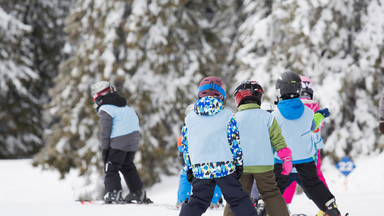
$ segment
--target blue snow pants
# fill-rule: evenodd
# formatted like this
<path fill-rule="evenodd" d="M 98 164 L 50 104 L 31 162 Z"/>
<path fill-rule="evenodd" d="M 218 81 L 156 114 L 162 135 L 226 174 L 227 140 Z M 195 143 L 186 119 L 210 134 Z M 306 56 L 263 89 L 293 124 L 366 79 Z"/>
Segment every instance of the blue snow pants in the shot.
<path fill-rule="evenodd" d="M 186 172 L 183 168 L 179 179 L 179 185 L 177 195 L 177 203 L 181 203 L 186 200 L 185 199 L 190 197 L 192 188 L 191 184 L 188 182 Z M 213 203 L 217 204 L 222 195 L 220 188 L 216 185 L 214 192 L 213 199 L 212 197 L 211 203 Z"/>
<path fill-rule="evenodd" d="M 190 197 L 190 201 L 188 203 L 184 203 L 180 212 L 179 216 L 198 216 L 203 214 L 207 209 L 210 205 L 210 201 L 212 200 L 213 193 L 216 185 L 219 186 L 225 199 L 230 205 L 233 212 L 236 216 L 257 216 L 257 213 L 247 193 L 242 188 L 242 186 L 237 179 L 235 173 L 234 173 L 227 176 L 219 178 L 211 179 L 200 179 L 194 178 L 192 182 L 192 193 Z"/>

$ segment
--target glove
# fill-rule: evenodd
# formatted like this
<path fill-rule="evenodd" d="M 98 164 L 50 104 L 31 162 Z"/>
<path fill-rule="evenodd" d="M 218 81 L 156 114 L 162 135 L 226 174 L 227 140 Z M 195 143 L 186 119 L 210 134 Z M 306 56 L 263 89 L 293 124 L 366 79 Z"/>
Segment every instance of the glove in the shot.
<path fill-rule="evenodd" d="M 187 170 L 187 179 L 190 184 L 192 184 L 192 181 L 194 177 L 193 174 L 192 169 L 188 169 L 190 170 Z"/>
<path fill-rule="evenodd" d="M 383 135 L 384 133 L 384 122 L 380 122 L 379 126 L 379 130 Z"/>
<path fill-rule="evenodd" d="M 237 180 L 239 180 L 243 174 L 243 165 L 236 165 L 236 174 Z"/>
<path fill-rule="evenodd" d="M 282 165 L 283 171 L 280 173 L 284 175 L 289 175 L 292 169 L 292 154 L 291 150 L 287 147 L 286 148 L 280 149 L 277 153 L 281 160 L 283 160 L 283 164 Z"/>
<path fill-rule="evenodd" d="M 102 151 L 102 155 L 104 164 L 108 163 L 107 162 L 109 151 L 109 149 L 106 149 Z"/>
<path fill-rule="evenodd" d="M 330 112 L 329 112 L 328 108 L 324 108 L 324 109 L 319 110 L 314 113 L 321 113 L 324 117 L 325 118 L 326 118 L 330 116 Z"/>

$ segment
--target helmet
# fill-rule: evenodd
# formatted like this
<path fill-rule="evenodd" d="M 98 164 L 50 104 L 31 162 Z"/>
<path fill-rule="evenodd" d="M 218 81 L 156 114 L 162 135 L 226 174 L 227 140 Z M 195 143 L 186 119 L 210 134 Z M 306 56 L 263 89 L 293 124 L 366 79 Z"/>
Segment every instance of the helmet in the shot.
<path fill-rule="evenodd" d="M 311 98 L 309 99 L 313 99 L 313 95 L 314 91 L 312 86 L 312 82 L 311 82 L 310 78 L 309 78 L 305 76 L 300 76 L 302 84 L 301 92 L 301 96 L 306 96 Z"/>
<path fill-rule="evenodd" d="M 260 108 L 269 112 L 273 112 L 274 111 L 274 107 L 271 103 L 263 102 L 260 107 Z"/>
<path fill-rule="evenodd" d="M 194 104 L 192 104 L 188 105 L 188 106 L 185 110 L 185 117 L 192 111 L 194 110 Z"/>
<path fill-rule="evenodd" d="M 297 73 L 291 71 L 287 71 L 283 73 L 282 73 L 280 77 L 277 80 L 276 85 L 277 95 L 278 99 L 288 99 L 293 98 L 300 97 L 301 85 L 301 79 Z"/>
<path fill-rule="evenodd" d="M 210 76 L 205 78 L 200 82 L 198 92 L 198 96 L 199 98 L 203 97 L 210 96 L 216 97 L 224 101 L 224 100 L 226 96 L 225 90 L 226 92 L 226 88 L 225 84 L 222 79 L 219 78 L 214 76 Z"/>
<path fill-rule="evenodd" d="M 237 88 L 235 89 L 234 94 L 235 99 L 237 107 L 238 107 L 243 104 L 250 103 L 256 103 L 260 105 L 263 97 L 263 90 L 261 86 L 258 82 L 254 81 L 246 80 L 239 84 Z"/>
<path fill-rule="evenodd" d="M 92 96 L 95 102 L 96 102 L 99 97 L 108 94 L 109 92 L 113 92 L 114 90 L 113 86 L 107 81 L 100 81 L 96 83 L 91 87 L 91 90 Z"/>

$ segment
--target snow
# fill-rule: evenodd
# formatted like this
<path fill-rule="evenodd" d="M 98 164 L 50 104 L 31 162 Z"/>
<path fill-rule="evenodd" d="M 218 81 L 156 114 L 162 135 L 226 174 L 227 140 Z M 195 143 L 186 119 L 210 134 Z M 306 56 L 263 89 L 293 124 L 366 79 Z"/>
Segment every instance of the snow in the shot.
<path fill-rule="evenodd" d="M 0 188 L 0 207 L 2 216 L 69 216 L 88 216 L 105 215 L 112 216 L 116 215 L 161 216 L 173 216 L 179 214 L 179 210 L 171 210 L 163 206 L 133 205 L 83 205 L 76 201 L 73 180 L 77 177 L 73 174 L 64 180 L 59 180 L 59 174 L 53 171 L 43 171 L 39 168 L 32 167 L 30 158 L 20 160 L 0 160 L 0 169 L 2 173 Z M 346 188 L 345 182 L 345 178 L 329 161 L 325 159 L 323 169 L 328 184 L 332 192 L 336 197 L 338 206 L 343 214 L 348 213 L 352 216 L 376 216 L 383 215 L 384 209 L 382 203 L 384 199 L 384 160 L 384 152 L 375 156 L 361 158 L 354 161 L 356 165 L 356 169 L 348 176 Z M 162 183 L 157 184 L 147 190 L 147 194 L 155 203 L 168 204 L 174 204 L 176 200 L 178 181 L 178 176 L 164 177 Z M 305 213 L 309 215 L 315 215 L 318 210 L 311 200 L 302 194 L 298 195 L 296 194 L 290 206 L 290 210 L 295 213 Z M 208 210 L 203 216 L 214 216 L 223 215 L 223 209 Z"/>

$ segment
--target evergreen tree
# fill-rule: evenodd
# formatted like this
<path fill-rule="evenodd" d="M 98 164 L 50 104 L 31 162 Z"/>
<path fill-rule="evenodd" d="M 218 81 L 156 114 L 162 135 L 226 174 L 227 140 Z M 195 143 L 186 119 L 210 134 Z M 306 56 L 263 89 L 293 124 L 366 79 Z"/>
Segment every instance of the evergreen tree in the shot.
<path fill-rule="evenodd" d="M 102 182 L 99 178 L 103 172 L 100 147 L 98 120 L 95 110 L 95 106 L 90 94 L 90 86 L 98 80 L 109 80 L 113 82 L 118 92 L 126 98 L 128 103 L 138 114 L 141 126 L 141 147 L 136 157 L 140 174 L 147 186 L 159 181 L 159 173 L 170 174 L 176 172 L 175 167 L 180 167 L 176 158 L 177 154 L 176 141 L 179 136 L 186 106 L 196 100 L 198 83 L 204 76 L 213 75 L 221 76 L 229 83 L 231 78 L 228 51 L 236 32 L 239 21 L 237 16 L 233 16 L 239 8 L 237 1 L 133 1 L 112 0 L 108 1 L 79 1 L 66 21 L 65 31 L 72 51 L 70 57 L 61 64 L 55 87 L 51 90 L 52 101 L 49 109 L 52 116 L 51 126 L 46 132 L 46 146 L 36 158 L 36 162 L 59 170 L 63 176 L 71 169 L 78 170 L 80 175 L 94 184 L 87 183 L 77 195 L 82 198 L 100 196 Z"/>
<path fill-rule="evenodd" d="M 289 0 L 291 1 L 245 1 L 246 20 L 240 28 L 239 42 L 242 48 L 237 53 L 238 60 L 242 65 L 237 79 L 241 80 L 245 77 L 257 77 L 267 89 L 267 100 L 273 101 L 275 97 L 275 81 L 282 72 L 289 69 L 311 78 L 315 87 L 315 99 L 320 101 L 320 106 L 330 108 L 331 116 L 325 125 L 323 133 L 326 143 L 325 151 L 333 156 L 336 160 L 345 155 L 355 156 L 383 150 L 383 140 L 379 138 L 377 131 L 377 119 L 376 110 L 371 107 L 377 107 L 379 91 L 381 91 L 383 80 L 383 51 L 384 21 L 376 19 L 379 13 L 383 12 L 384 5 L 376 1 L 347 0 L 311 1 Z"/>
<path fill-rule="evenodd" d="M 52 83 L 52 79 L 57 75 L 57 66 L 60 61 L 60 55 L 63 44 L 63 35 L 60 31 L 63 19 L 69 8 L 69 1 L 44 1 L 32 0 L 28 1 L 16 0 L 14 1 L 0 1 L 1 24 L 0 29 L 1 38 L 0 43 L 1 51 L 0 56 L 1 96 L 0 121 L 5 122 L 0 130 L 0 158 L 17 158 L 30 157 L 40 149 L 43 145 L 44 112 L 43 107 L 48 99 L 48 90 Z"/>

